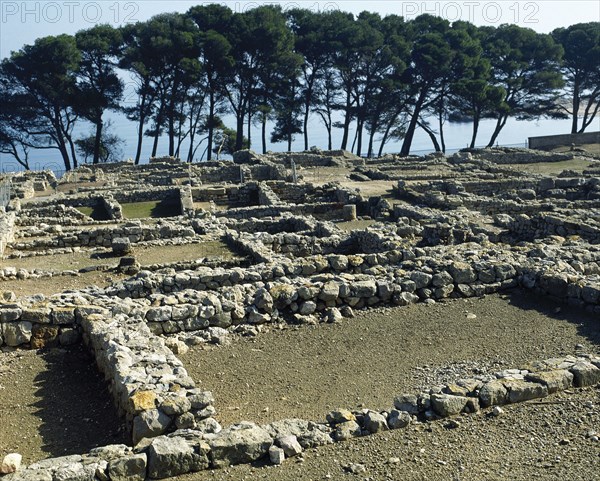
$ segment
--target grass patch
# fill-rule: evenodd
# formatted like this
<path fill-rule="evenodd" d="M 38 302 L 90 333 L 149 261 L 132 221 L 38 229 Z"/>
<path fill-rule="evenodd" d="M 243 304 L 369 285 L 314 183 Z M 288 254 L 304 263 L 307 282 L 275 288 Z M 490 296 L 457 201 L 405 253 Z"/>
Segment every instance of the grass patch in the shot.
<path fill-rule="evenodd" d="M 87 267 L 109 264 L 118 264 L 118 259 L 110 262 L 92 258 L 90 251 L 82 250 L 83 251 L 73 253 L 45 255 L 7 259 L 0 261 L 0 266 L 9 266 L 31 270 L 36 269 L 55 271 L 76 270 Z"/>
<path fill-rule="evenodd" d="M 170 263 L 182 261 L 192 261 L 201 258 L 217 258 L 230 259 L 234 257 L 234 254 L 224 242 L 217 240 L 209 240 L 199 243 L 188 244 L 182 245 L 156 246 L 149 246 L 145 247 L 137 246 L 134 249 L 134 254 L 139 263 L 143 266 L 148 265 Z"/>
<path fill-rule="evenodd" d="M 600 155 L 600 144 L 596 143 L 594 144 L 585 144 L 576 146 L 577 149 L 582 149 L 591 154 L 596 155 Z M 571 145 L 567 146 L 559 146 L 551 150 L 557 152 L 571 152 Z"/>
<path fill-rule="evenodd" d="M 92 207 L 81 206 L 83 207 L 76 207 L 76 209 L 85 215 L 91 218 L 94 210 Z"/>
<path fill-rule="evenodd" d="M 155 218 L 172 217 L 181 215 L 181 208 L 178 201 L 169 199 L 167 200 L 151 201 L 121 204 L 124 217 L 128 219 Z"/>

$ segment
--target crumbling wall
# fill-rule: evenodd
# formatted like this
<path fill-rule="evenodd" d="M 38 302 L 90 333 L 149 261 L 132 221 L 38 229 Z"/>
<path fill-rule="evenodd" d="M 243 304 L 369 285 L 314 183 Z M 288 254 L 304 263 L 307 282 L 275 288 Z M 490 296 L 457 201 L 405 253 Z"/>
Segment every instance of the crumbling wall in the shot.
<path fill-rule="evenodd" d="M 13 242 L 14 238 L 15 216 L 15 212 L 4 212 L 0 211 L 0 257 L 4 254 L 4 250 L 9 243 Z"/>

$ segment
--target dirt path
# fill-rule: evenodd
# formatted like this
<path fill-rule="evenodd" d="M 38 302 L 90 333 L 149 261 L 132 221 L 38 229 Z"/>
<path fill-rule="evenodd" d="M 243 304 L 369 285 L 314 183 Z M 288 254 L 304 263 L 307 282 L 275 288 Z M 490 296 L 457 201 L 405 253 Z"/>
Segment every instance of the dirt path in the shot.
<path fill-rule="evenodd" d="M 196 347 L 181 358 L 193 379 L 215 394 L 218 421 L 226 424 L 243 420 L 264 422 L 293 417 L 322 421 L 329 410 L 340 407 L 381 409 L 390 408 L 394 397 L 404 391 L 412 392 L 421 387 L 431 387 L 437 383 L 479 373 L 516 367 L 531 361 L 564 354 L 574 354 L 577 343 L 596 353 L 600 346 L 600 332 L 597 319 L 588 313 L 515 291 L 510 296 L 489 296 L 484 299 L 457 300 L 430 306 L 420 305 L 367 312 L 337 325 L 291 328 L 265 333 L 254 339 L 236 339 L 231 346 L 204 349 Z M 470 313 L 477 316 L 474 320 L 467 317 Z"/>

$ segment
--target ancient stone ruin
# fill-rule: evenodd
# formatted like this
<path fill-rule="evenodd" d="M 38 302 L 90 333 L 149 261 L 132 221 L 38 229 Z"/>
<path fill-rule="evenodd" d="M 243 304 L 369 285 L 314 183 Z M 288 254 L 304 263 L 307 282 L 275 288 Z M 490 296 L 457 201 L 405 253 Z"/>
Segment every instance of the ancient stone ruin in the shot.
<path fill-rule="evenodd" d="M 59 180 L 50 172 L 7 173 L 2 178 L 11 185 L 11 201 L 0 209 L 0 345 L 7 352 L 16 348 L 47 349 L 84 343 L 105 379 L 131 443 L 97 447 L 88 452 L 43 460 L 19 469 L 20 457 L 10 454 L 3 465 L 6 481 L 162 479 L 186 473 L 267 459 L 277 465 L 309 448 L 415 424 L 544 397 L 556 392 L 600 383 L 600 357 L 588 355 L 535 359 L 525 368 L 485 373 L 422 392 L 398 393 L 387 411 L 341 409 L 324 413 L 321 420 L 285 419 L 265 425 L 248 422 L 223 427 L 218 421 L 219 400 L 193 380 L 178 357 L 190 341 L 224 344 L 230 336 L 259 336 L 263 327 L 280 323 L 302 326 L 344 322 L 361 310 L 483 296 L 516 288 L 542 294 L 600 316 L 600 162 L 592 157 L 584 170 L 547 173 L 513 167 L 571 161 L 577 154 L 542 153 L 523 149 L 466 150 L 450 156 L 359 158 L 342 151 L 258 155 L 248 151 L 238 152 L 233 160 L 189 165 L 168 159 L 154 159 L 144 166 L 127 163 L 80 167 Z M 70 279 L 81 280 L 81 286 L 46 295 L 3 288 Z M 201 248 L 215 244 L 229 255 L 163 258 L 164 249 Z M 102 285 L 87 285 L 86 275 L 108 273 L 113 280 Z M 46 259 L 71 259 L 56 268 L 47 267 Z M 76 266 L 77 256 L 95 259 L 92 265 Z"/>

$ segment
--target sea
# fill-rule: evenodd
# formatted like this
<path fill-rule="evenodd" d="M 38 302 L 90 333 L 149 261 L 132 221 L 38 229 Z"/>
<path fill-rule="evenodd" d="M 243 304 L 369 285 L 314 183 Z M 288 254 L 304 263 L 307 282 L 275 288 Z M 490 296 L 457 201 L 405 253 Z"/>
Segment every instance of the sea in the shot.
<path fill-rule="evenodd" d="M 528 137 L 570 133 L 571 121 L 567 119 L 543 119 L 523 121 L 510 118 L 497 139 L 498 146 L 527 147 Z M 137 126 L 120 113 L 110 112 L 104 115 L 110 124 L 109 131 L 124 140 L 120 148 L 123 160 L 134 158 L 137 144 Z M 472 123 L 448 122 L 444 126 L 444 131 L 447 153 L 452 153 L 468 146 L 472 131 Z M 35 170 L 51 169 L 58 175 L 64 174 L 64 165 L 57 150 L 32 150 L 29 157 L 30 169 Z M 327 149 L 327 131 L 316 116 L 311 118 L 309 126 L 309 146 Z M 430 138 L 422 129 L 417 129 L 412 145 L 411 154 L 424 155 L 434 151 Z M 486 119 L 480 123 L 477 146 L 485 146 L 492 134 L 496 120 Z M 0 154 L 0 172 L 20 171 L 24 169 L 8 154 Z M 261 125 L 255 125 L 251 131 L 251 149 L 257 152 L 262 152 L 261 133 Z M 151 154 L 153 139 L 146 137 L 143 144 L 141 163 L 147 163 Z M 383 153 L 399 153 L 403 141 L 399 139 L 388 142 Z M 159 139 L 157 156 L 168 155 L 168 138 L 164 136 Z M 93 126 L 81 123 L 77 128 L 75 137 L 91 135 Z M 304 147 L 303 134 L 297 134 L 292 145 L 292 151 L 302 151 Z M 266 145 L 269 151 L 280 152 L 287 150 L 287 143 L 270 143 Z M 334 129 L 332 135 L 334 150 L 340 147 L 342 133 L 341 129 Z M 206 140 L 197 150 L 195 162 L 201 162 L 206 145 Z M 184 141 L 181 147 L 181 157 L 186 158 L 190 142 Z M 223 122 L 232 128 L 235 126 L 235 118 L 226 115 Z M 362 154 L 366 155 L 368 136 L 364 133 Z M 589 131 L 600 130 L 600 118 L 596 124 L 589 127 Z M 375 151 L 378 152 L 380 135 L 376 136 Z M 273 125 L 267 124 L 267 132 L 272 131 Z M 350 132 L 350 146 L 355 133 Z"/>

